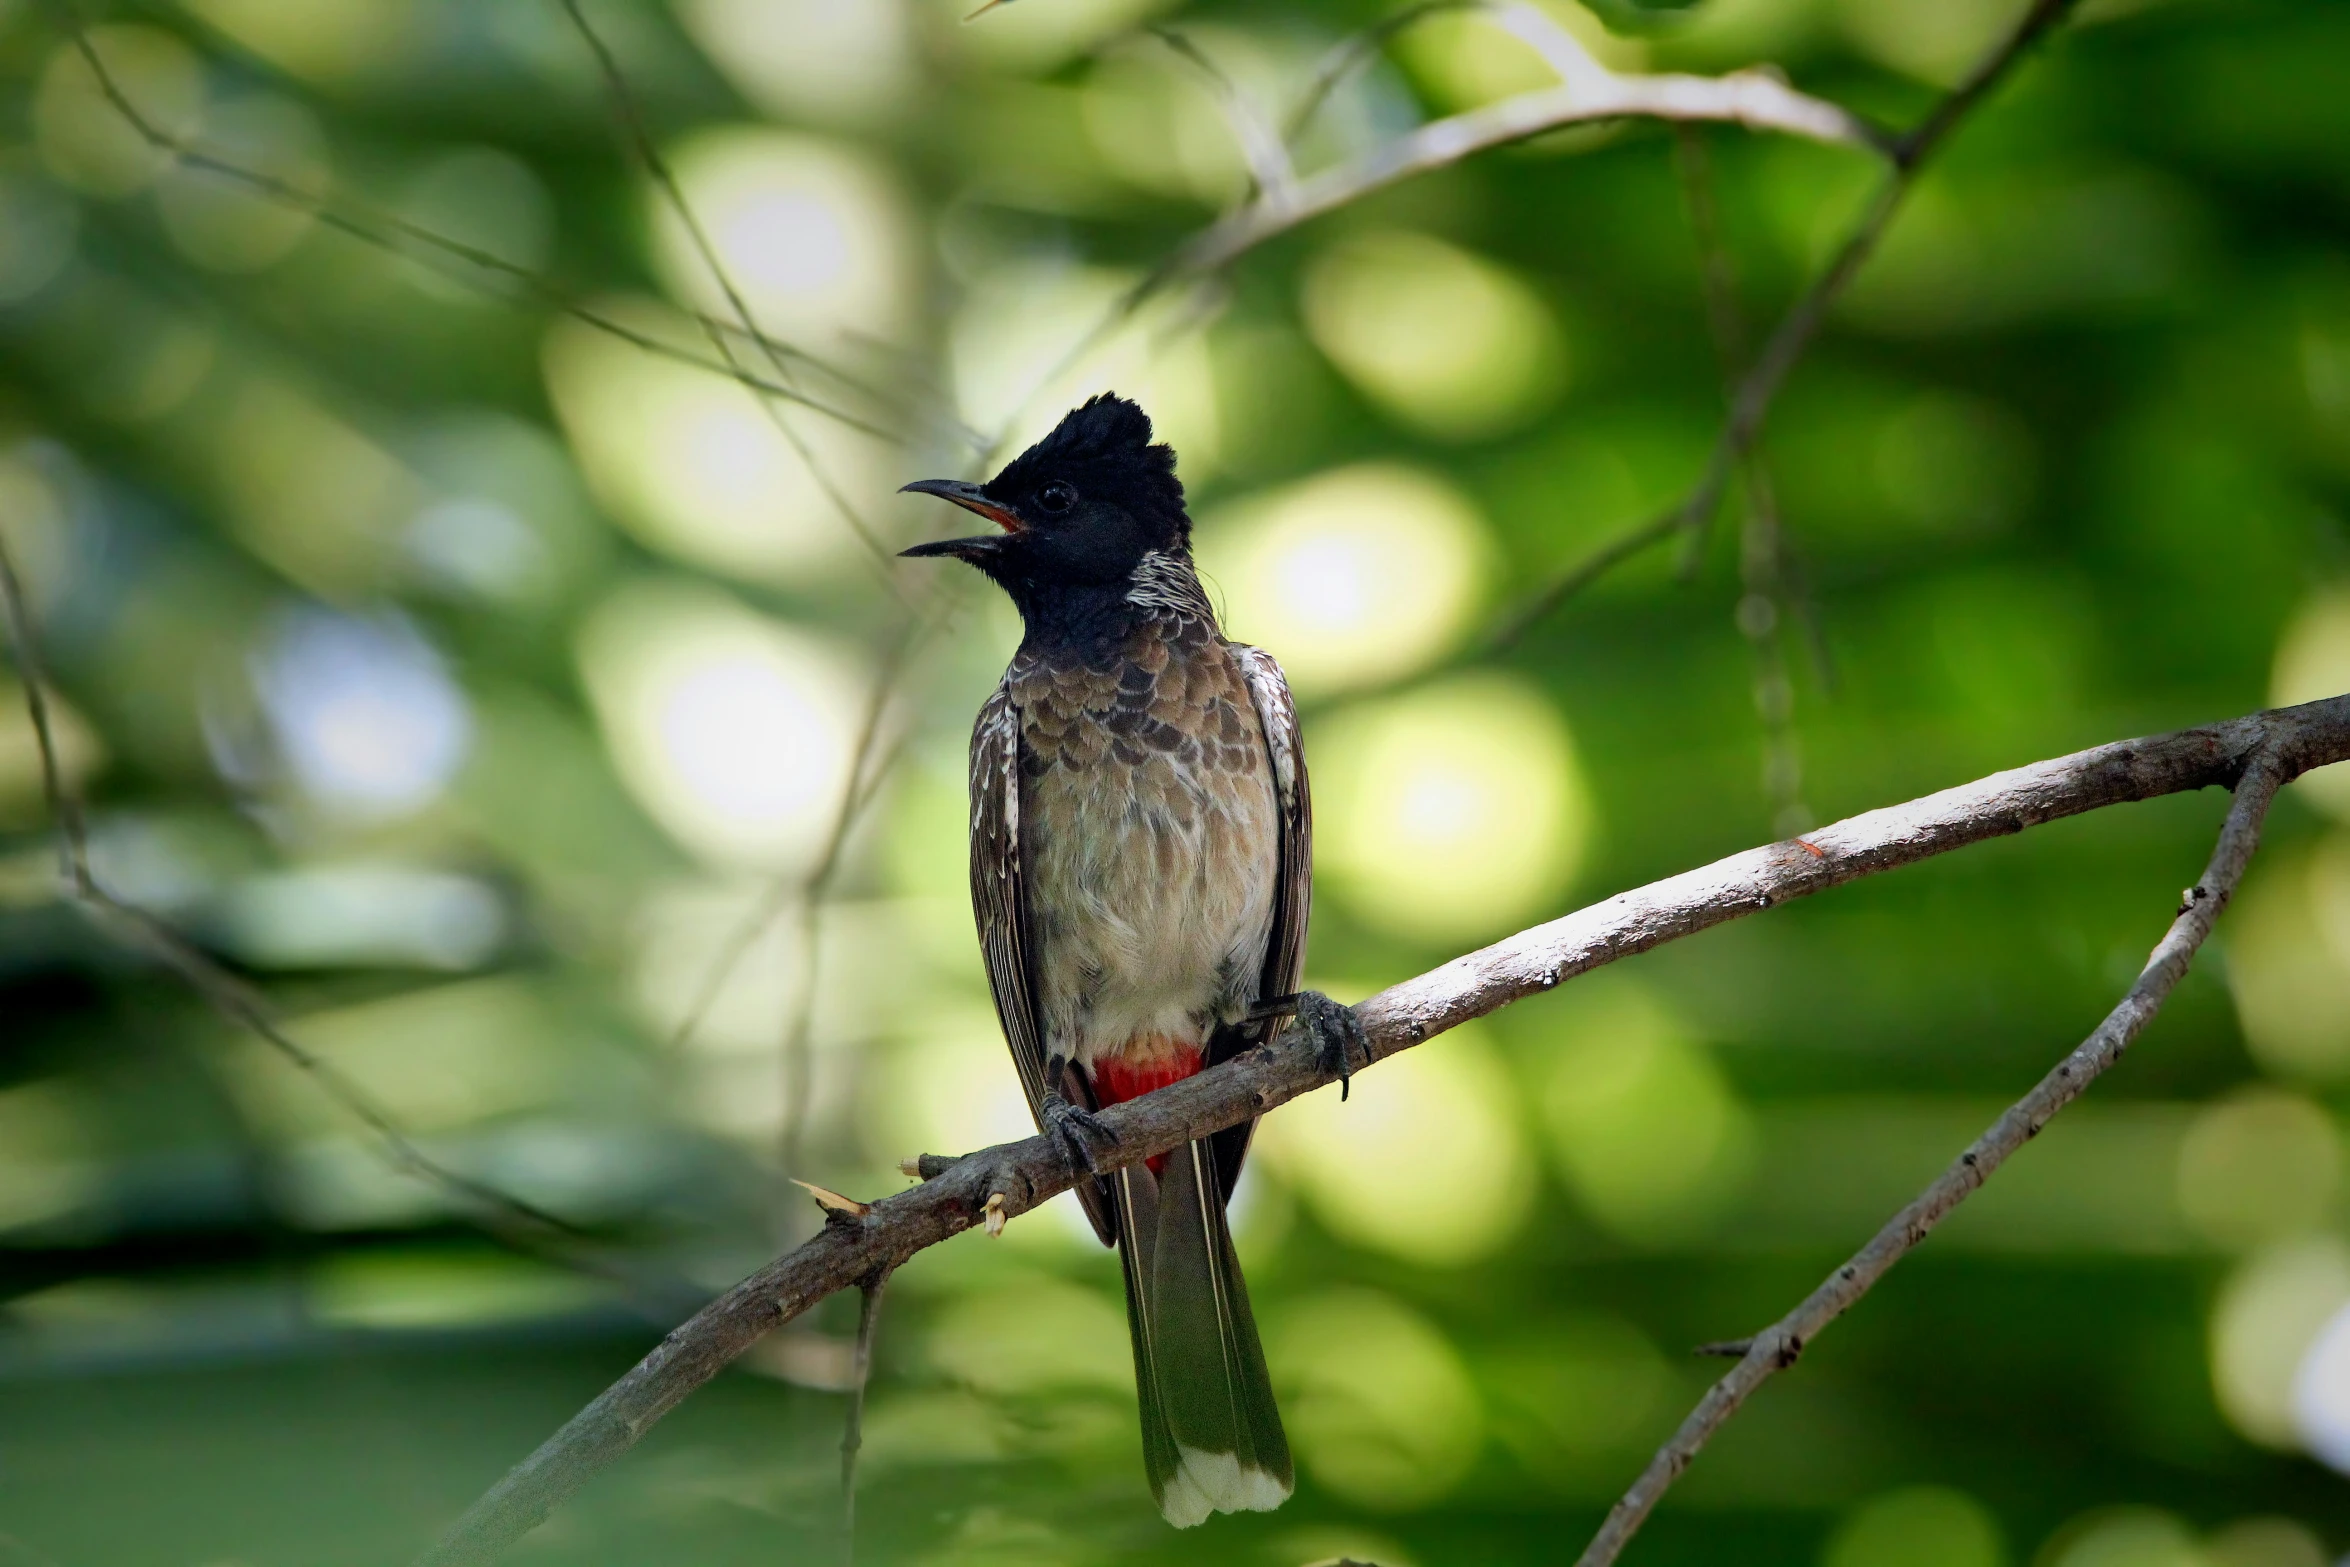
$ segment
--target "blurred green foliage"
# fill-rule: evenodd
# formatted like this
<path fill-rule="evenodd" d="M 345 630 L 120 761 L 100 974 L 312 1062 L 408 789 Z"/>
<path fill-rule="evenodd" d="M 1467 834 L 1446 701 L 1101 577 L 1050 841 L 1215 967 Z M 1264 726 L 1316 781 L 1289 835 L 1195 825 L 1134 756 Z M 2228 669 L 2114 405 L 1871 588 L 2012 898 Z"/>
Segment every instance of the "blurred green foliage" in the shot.
<path fill-rule="evenodd" d="M 2067 749 L 2350 687 L 2350 9 L 2280 0 L 2091 3 L 1961 131 L 1786 390 L 1763 447 L 1796 568 L 1759 575 L 1736 501 L 1689 582 L 1657 551 L 1604 579 L 1491 668 L 1392 695 L 1545 576 L 1674 499 L 1699 469 L 1722 401 L 1672 135 L 1646 124 L 1552 136 L 1405 184 L 1288 235 L 1065 361 L 1118 292 L 1246 188 L 1224 96 L 1280 112 L 1373 4 L 1021 0 L 964 26 L 961 0 L 706 0 L 589 6 L 731 282 L 804 361 L 741 363 L 880 419 L 883 439 L 691 367 L 730 300 L 629 149 L 590 52 L 553 0 L 156 0 L 91 10 L 91 43 L 157 126 L 284 183 L 278 199 L 160 158 L 107 105 L 49 5 L 0 0 L 0 532 L 28 578 L 103 879 L 263 986 L 312 1048 L 440 1160 L 584 1225 L 586 1246 L 499 1247 L 461 1196 L 395 1169 L 335 1096 L 61 902 L 20 685 L 0 712 L 0 1558 L 84 1567 L 398 1562 L 706 1294 L 815 1223 L 777 1168 L 862 1196 L 897 1189 L 894 1160 L 1022 1132 L 963 901 L 962 737 L 1016 630 L 980 593 L 877 567 L 850 522 L 900 543 L 941 521 L 892 491 L 976 463 L 960 425 L 1023 440 L 1085 390 L 1141 395 L 1178 447 L 1231 628 L 1288 659 L 1308 704 L 1325 829 L 1311 975 L 1351 997 L 1528 922 L 1782 833 Z M 1303 1474 L 1285 1510 L 1167 1532 L 1141 1486 L 1114 1264 L 1059 1205 L 918 1257 L 891 1290 L 868 1421 L 859 1548 L 867 1562 L 1550 1562 L 1574 1547 L 1708 1378 L 1687 1350 L 1775 1318 L 2103 1013 L 2202 861 L 2220 802 L 2187 797 L 2052 826 L 1713 932 L 1527 1003 L 1268 1120 L 1238 1226 Z M 1633 1549 L 1634 1561 L 1879 1567 L 2316 1567 L 2350 1539 L 2350 1271 L 2341 1120 L 2350 1088 L 2350 787 L 2321 774 L 2293 791 L 2222 939 L 2131 1057 L 1728 1430 Z M 747 1562 L 831 1554 L 850 1304 L 837 1301 L 695 1398 L 519 1551 L 521 1563 Z M 2017 9 L 2001 0 L 1709 0 L 1689 6 L 1552 11 L 1618 68 L 1718 71 L 1756 63 L 1893 124 L 1921 114 Z M 1848 225 L 1873 176 L 1863 154 L 1714 128 L 1699 132 L 1749 333 L 1766 324 Z M 1296 149 L 1309 169 L 1544 77 L 1538 57 L 1480 13 L 1431 15 L 1331 97 Z M 807 908 L 878 684 L 890 694 L 863 771 L 884 780 Z M 357 240 L 312 202 L 478 246 L 506 270 Z M 559 294 L 670 349 L 666 358 L 551 308 Z M 1143 29 L 1180 28 L 1222 82 Z M 926 629 L 896 661 L 909 594 Z"/>

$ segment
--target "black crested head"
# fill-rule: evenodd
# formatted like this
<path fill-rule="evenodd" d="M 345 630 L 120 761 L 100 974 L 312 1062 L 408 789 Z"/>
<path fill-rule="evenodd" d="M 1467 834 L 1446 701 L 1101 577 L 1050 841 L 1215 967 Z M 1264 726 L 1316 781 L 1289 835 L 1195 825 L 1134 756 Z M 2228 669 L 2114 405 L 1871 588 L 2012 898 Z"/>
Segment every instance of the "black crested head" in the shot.
<path fill-rule="evenodd" d="M 1151 418 L 1134 402 L 1107 391 L 1090 398 L 982 487 L 990 498 L 1040 522 L 1052 517 L 1055 503 L 1074 516 L 1113 506 L 1140 522 L 1152 549 L 1188 549 L 1190 527 L 1172 446 L 1153 443 Z M 1045 492 L 1057 483 L 1075 491 L 1075 506 Z"/>
<path fill-rule="evenodd" d="M 909 555 L 951 555 L 972 563 L 1004 586 L 1031 620 L 1059 605 L 1075 612 L 1081 601 L 1122 599 L 1143 559 L 1154 554 L 1188 562 L 1190 526 L 1172 447 L 1153 443 L 1151 419 L 1135 402 L 1103 392 L 1073 410 L 1052 430 L 983 485 L 943 480 L 922 480 L 905 488 L 946 498 L 1000 526 L 1001 533 L 916 546 Z"/>

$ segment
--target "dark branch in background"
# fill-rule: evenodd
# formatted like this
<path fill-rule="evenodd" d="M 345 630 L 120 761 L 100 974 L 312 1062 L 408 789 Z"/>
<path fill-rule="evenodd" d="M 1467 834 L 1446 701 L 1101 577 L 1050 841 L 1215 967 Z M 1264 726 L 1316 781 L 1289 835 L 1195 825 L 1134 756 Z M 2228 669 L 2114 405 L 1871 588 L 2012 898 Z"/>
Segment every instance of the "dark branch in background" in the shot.
<path fill-rule="evenodd" d="M 846 1567 L 854 1567 L 857 1459 L 862 1445 L 863 1415 L 882 1300 L 890 1273 L 885 1269 L 860 1285 L 860 1313 L 852 1360 L 848 1410 L 840 1449 L 843 1522 L 843 1560 Z"/>
<path fill-rule="evenodd" d="M 1794 834 L 1811 824 L 1800 798 L 1803 757 L 1794 723 L 1794 694 L 1783 640 L 1786 621 L 1799 621 L 1815 654 L 1825 655 L 1817 615 L 1794 570 L 1784 522 L 1759 443 L 1744 454 L 1739 468 L 1745 505 L 1739 552 L 1742 593 L 1733 618 L 1754 655 L 1753 699 L 1764 740 L 1763 784 L 1775 831 Z M 1746 330 L 1702 131 L 1691 125 L 1675 126 L 1675 157 L 1698 254 L 1702 296 L 1726 397 L 1733 395 L 1747 353 Z M 1686 537 L 1685 570 L 1695 570 L 1703 552 L 1706 530 L 1694 529 Z"/>
<path fill-rule="evenodd" d="M 276 175 L 220 157 L 161 127 L 130 97 L 89 38 L 70 0 L 49 0 L 51 14 L 93 76 L 103 96 L 141 140 L 182 167 L 206 172 L 239 184 L 361 242 L 413 261 L 422 260 L 410 246 L 422 246 L 444 276 L 497 295 L 474 269 L 509 279 L 535 302 L 650 354 L 730 378 L 763 396 L 796 403 L 876 438 L 893 439 L 893 432 L 867 418 L 801 390 L 742 369 L 731 356 L 714 360 L 645 332 L 584 303 L 536 271 L 393 214 L 360 212 L 334 203 Z M 705 331 L 754 341 L 768 354 L 803 364 L 845 390 L 886 408 L 887 396 L 845 370 L 765 334 L 697 312 L 689 312 Z"/>
<path fill-rule="evenodd" d="M 2248 762 L 2205 872 L 2183 895 L 2177 915 L 2125 997 L 2084 1041 L 2003 1114 L 1930 1185 L 1797 1307 L 1746 1344 L 1738 1364 L 1712 1387 L 1614 1508 L 1578 1561 L 1578 1567 L 1609 1567 L 1679 1475 L 1691 1465 L 1710 1439 L 1764 1381 L 1793 1365 L 1816 1336 L 1856 1302 L 1996 1170 L 2123 1055 L 2167 1000 L 2236 889 L 2258 843 L 2263 818 L 2286 775 L 2273 752 L 2262 750 Z"/>
<path fill-rule="evenodd" d="M 313 1080 L 328 1097 L 369 1131 L 391 1165 L 459 1196 L 494 1236 L 509 1241 L 555 1236 L 575 1239 L 584 1233 L 569 1221 L 441 1162 L 420 1148 L 374 1098 L 335 1066 L 298 1042 L 284 1029 L 267 1000 L 157 916 L 110 893 L 96 879 L 90 862 L 86 812 L 61 763 L 36 631 L 4 531 L 0 529 L 0 620 L 25 689 L 25 702 L 38 753 L 43 790 L 54 826 L 62 890 L 113 936 L 143 950 L 176 973 L 225 1020 L 258 1036 Z"/>
<path fill-rule="evenodd" d="M 2036 0 L 2017 26 L 1915 129 L 1887 143 L 1872 137 L 1871 144 L 1887 154 L 1892 167 L 1829 264 L 1783 316 L 1739 385 L 1705 468 L 1692 490 L 1664 513 L 1606 545 L 1567 570 L 1506 619 L 1490 640 L 1489 651 L 1504 651 L 1561 604 L 1617 564 L 1679 534 L 1694 534 L 1707 526 L 1741 460 L 1752 447 L 1779 389 L 1818 331 L 1827 313 L 1871 254 L 1928 158 L 2028 49 L 2068 12 L 2075 0 Z"/>
<path fill-rule="evenodd" d="M 2252 779 L 2235 816 L 2264 802 L 2278 784 L 2310 768 L 2350 758 L 2350 695 L 2153 738 L 2125 741 L 2030 766 L 1828 826 L 1804 839 L 1753 849 L 1535 927 L 1377 994 L 1357 1007 L 1374 1062 L 1605 964 L 1767 908 L 2027 827 L 2126 802 Z M 870 1205 L 832 1197 L 820 1235 L 741 1282 L 679 1328 L 481 1498 L 418 1563 L 423 1567 L 489 1562 L 756 1340 L 824 1299 L 970 1227 L 1028 1211 L 1074 1183 L 1058 1144 L 1039 1136 L 949 1161 L 923 1157 L 924 1184 Z M 1316 1065 L 1314 1044 L 1292 1027 L 1276 1040 L 1186 1080 L 1103 1112 L 1117 1139 L 1100 1163 L 1119 1168 L 1251 1117 L 1334 1080 Z M 2166 948 L 2156 967 L 2184 963 L 2188 950 Z M 2227 842 L 2250 851 L 2242 832 L 2232 827 Z"/>

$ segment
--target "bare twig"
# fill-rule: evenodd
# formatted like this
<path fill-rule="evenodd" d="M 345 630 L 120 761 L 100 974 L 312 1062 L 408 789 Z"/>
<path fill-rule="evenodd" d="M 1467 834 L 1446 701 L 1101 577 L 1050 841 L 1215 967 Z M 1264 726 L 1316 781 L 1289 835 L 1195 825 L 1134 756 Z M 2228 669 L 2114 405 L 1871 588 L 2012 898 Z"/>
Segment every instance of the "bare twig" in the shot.
<path fill-rule="evenodd" d="M 701 261 L 717 283 L 742 334 L 761 346 L 778 382 L 798 390 L 790 360 L 762 330 L 654 138 L 637 99 L 616 56 L 588 18 L 578 0 L 559 0 L 562 9 L 594 56 L 627 142 L 677 219 Z M 878 565 L 892 590 L 897 592 L 893 554 L 823 465 L 768 392 L 759 391 L 762 410 Z M 730 334 L 715 319 L 703 318 L 705 334 L 730 374 L 740 381 L 749 375 L 735 353 Z"/>
<path fill-rule="evenodd" d="M 2161 1008 L 2234 892 L 2257 846 L 2263 817 L 2287 774 L 2265 749 L 2255 752 L 2235 789 L 2234 799 L 2204 874 L 2183 896 L 2179 911 L 2129 991 L 2092 1033 L 1969 1146 L 1951 1165 L 1795 1309 L 1745 1344 L 1739 1362 L 1712 1387 L 1612 1510 L 1578 1562 L 1578 1567 L 1609 1567 L 1670 1486 L 1757 1388 L 1777 1372 L 1792 1367 L 1813 1338 L 1854 1304 L 2010 1157 L 2120 1058 Z"/>
<path fill-rule="evenodd" d="M 1117 298 L 1023 398 L 996 435 L 999 448 L 1037 398 L 1155 296 L 1177 281 L 1218 272 L 1266 241 L 1395 183 L 1552 130 L 1630 118 L 1729 122 L 1863 148 L 1891 159 L 1904 142 L 1838 105 L 1799 93 L 1767 71 L 1743 71 L 1716 78 L 1685 75 L 1622 75 L 1607 69 L 1555 26 L 1540 32 L 1543 18 L 1524 17 L 1518 28 L 1568 80 L 1421 126 L 1354 161 L 1258 190 L 1254 198 L 1194 237 Z M 1344 45 L 1325 66 L 1288 125 L 1291 138 L 1367 51 L 1435 11 L 1458 8 L 1517 10 L 1506 0 L 1434 0 L 1374 26 L 1352 52 Z"/>
<path fill-rule="evenodd" d="M 1508 938 L 1371 997 L 1356 1009 L 1375 1061 L 1594 968 L 1751 913 L 1990 838 L 2112 805 L 2239 781 L 2256 769 L 2266 790 L 2302 771 L 2350 757 L 2350 695 L 2152 738 L 2124 741 L 2005 773 L 1826 827 L 1798 842 L 1775 843 L 1633 891 Z M 758 1338 L 824 1298 L 998 1213 L 1020 1215 L 1069 1187 L 1074 1179 L 1058 1143 L 1039 1136 L 945 1162 L 926 1155 L 916 1166 L 931 1179 L 855 1214 L 832 1214 L 820 1235 L 741 1282 L 679 1328 L 484 1495 L 419 1562 L 434 1567 L 489 1561 Z M 1117 1139 L 1099 1159 L 1105 1169 L 1125 1166 L 1246 1119 L 1335 1080 L 1317 1065 L 1314 1043 L 1293 1027 L 1272 1043 L 1102 1114 Z"/>
<path fill-rule="evenodd" d="M 843 1522 L 843 1567 L 854 1567 L 856 1519 L 856 1466 L 862 1443 L 863 1416 L 883 1294 L 890 1275 L 886 1269 L 860 1284 L 860 1313 L 852 1360 L 848 1410 L 840 1449 Z"/>
<path fill-rule="evenodd" d="M 1871 142 L 1887 153 L 1893 165 L 1828 265 L 1783 316 L 1740 383 L 1704 469 L 1692 489 L 1661 515 L 1621 536 L 1563 572 L 1505 620 L 1489 641 L 1492 652 L 1506 649 L 1569 598 L 1612 567 L 1677 534 L 1696 532 L 1708 523 L 1743 455 L 1751 448 L 1781 386 L 1818 331 L 1828 311 L 1872 253 L 1926 160 L 2027 50 L 2068 12 L 2075 0 L 2036 0 L 2017 26 L 1915 129 L 1887 143 Z"/>
<path fill-rule="evenodd" d="M 1249 170 L 1251 196 L 1280 192 L 1292 182 L 1293 173 L 1285 140 L 1238 84 L 1186 34 L 1171 26 L 1153 25 L 1146 31 L 1200 73 L 1217 100 L 1218 108 Z"/>
<path fill-rule="evenodd" d="M 756 392 L 805 406 L 850 428 L 885 439 L 893 437 L 886 427 L 795 387 L 759 376 L 727 359 L 711 359 L 620 320 L 580 300 L 534 270 L 394 214 L 362 212 L 331 201 L 285 178 L 229 160 L 163 128 L 131 98 L 88 36 L 70 0 L 49 0 L 51 14 L 91 73 L 102 95 L 141 140 L 180 166 L 213 174 L 245 187 L 366 244 L 415 260 L 420 258 L 400 241 L 425 248 L 449 278 L 490 291 L 474 269 L 508 279 L 537 303 L 650 354 L 728 377 Z M 693 318 L 708 332 L 745 336 L 767 352 L 807 366 L 841 387 L 878 404 L 887 402 L 880 391 L 838 367 L 768 335 L 694 311 Z"/>
<path fill-rule="evenodd" d="M 1378 147 L 1360 159 L 1305 177 L 1275 198 L 1269 194 L 1212 226 L 1179 251 L 1170 270 L 1186 274 L 1218 270 L 1279 234 L 1403 180 L 1459 162 L 1470 156 L 1571 126 L 1634 118 L 1728 122 L 1891 155 L 1894 145 L 1879 130 L 1837 105 L 1795 91 L 1774 75 L 1745 70 L 1717 78 L 1686 75 L 1619 75 L 1592 62 L 1595 74 L 1577 83 L 1535 90 L 1430 123 Z"/>
<path fill-rule="evenodd" d="M 1343 40 L 1328 52 L 1283 127 L 1285 145 L 1295 143 L 1339 86 L 1392 39 L 1431 15 L 1456 10 L 1481 8 L 1489 0 L 1423 0 L 1376 21 Z"/>

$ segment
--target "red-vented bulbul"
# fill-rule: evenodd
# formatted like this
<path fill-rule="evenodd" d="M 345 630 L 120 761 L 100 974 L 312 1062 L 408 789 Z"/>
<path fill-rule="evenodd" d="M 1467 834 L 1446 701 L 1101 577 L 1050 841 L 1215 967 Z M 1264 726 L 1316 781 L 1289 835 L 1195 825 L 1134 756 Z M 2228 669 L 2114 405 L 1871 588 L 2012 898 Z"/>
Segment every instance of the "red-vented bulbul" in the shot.
<path fill-rule="evenodd" d="M 1351 1012 L 1314 993 L 1298 994 L 1309 908 L 1312 815 L 1295 710 L 1281 670 L 1265 651 L 1225 640 L 1189 557 L 1190 527 L 1174 457 L 1136 404 L 1106 393 L 1092 398 L 984 485 L 929 479 L 904 488 L 945 498 L 998 524 L 1001 532 L 922 545 L 904 553 L 965 559 L 1005 588 L 1024 618 L 1025 639 L 976 723 L 971 750 L 971 880 L 977 922 L 998 1015 L 1037 1121 L 1085 1172 L 1110 1133 L 1092 1112 L 1192 1074 L 1263 1040 L 1279 1017 L 1295 1010 L 1342 1073 L 1357 1032 Z M 1121 1249 L 1149 1482 L 1166 1519 L 1185 1528 L 1218 1511 L 1273 1509 L 1292 1491 L 1293 1467 L 1224 1214 L 1254 1126 L 1252 1121 L 1075 1187 L 1100 1239 Z"/>

